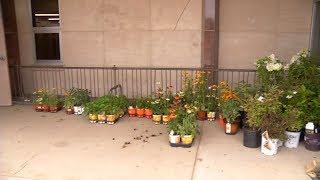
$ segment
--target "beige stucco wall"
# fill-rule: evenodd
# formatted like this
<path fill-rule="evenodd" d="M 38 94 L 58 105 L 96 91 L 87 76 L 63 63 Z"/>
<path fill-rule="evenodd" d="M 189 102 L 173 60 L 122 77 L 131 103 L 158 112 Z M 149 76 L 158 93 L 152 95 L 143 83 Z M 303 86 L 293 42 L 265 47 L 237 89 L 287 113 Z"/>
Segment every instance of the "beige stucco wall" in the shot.
<path fill-rule="evenodd" d="M 61 53 L 63 64 L 67 66 L 110 66 L 114 65 L 121 66 L 153 66 L 176 67 L 199 67 L 201 60 L 201 32 L 202 0 L 192 0 L 184 11 L 187 1 L 183 0 L 139 0 L 139 2 L 130 0 L 59 0 L 60 4 L 61 24 L 61 43 L 62 51 Z M 18 21 L 20 47 L 22 64 L 29 65 L 35 63 L 35 55 L 33 42 L 29 0 L 15 0 Z"/>
<path fill-rule="evenodd" d="M 254 68 L 254 62 L 256 58 L 274 53 L 288 61 L 294 53 L 302 49 L 309 47 L 309 39 L 311 26 L 312 8 L 312 0 L 226 0 L 220 0 L 220 39 L 219 62 L 219 66 L 222 68 Z"/>

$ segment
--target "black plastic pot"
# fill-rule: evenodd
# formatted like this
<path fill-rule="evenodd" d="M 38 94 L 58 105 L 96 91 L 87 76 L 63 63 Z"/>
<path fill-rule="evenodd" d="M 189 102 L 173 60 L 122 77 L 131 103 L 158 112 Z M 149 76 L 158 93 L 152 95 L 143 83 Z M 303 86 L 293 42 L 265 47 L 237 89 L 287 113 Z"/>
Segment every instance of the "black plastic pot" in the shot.
<path fill-rule="evenodd" d="M 244 127 L 243 132 L 244 137 L 243 138 L 243 144 L 245 147 L 252 148 L 257 148 L 261 146 L 261 132 L 258 130 L 251 129 L 246 127 Z"/>
<path fill-rule="evenodd" d="M 305 134 L 305 147 L 307 150 L 314 151 L 320 151 L 320 133 L 316 133 L 318 134 Z"/>

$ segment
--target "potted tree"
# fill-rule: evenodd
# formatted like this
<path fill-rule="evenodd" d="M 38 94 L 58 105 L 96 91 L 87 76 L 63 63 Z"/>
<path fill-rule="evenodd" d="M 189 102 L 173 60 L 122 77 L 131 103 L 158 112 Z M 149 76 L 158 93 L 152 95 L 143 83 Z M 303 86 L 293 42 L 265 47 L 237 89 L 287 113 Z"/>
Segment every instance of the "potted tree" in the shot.
<path fill-rule="evenodd" d="M 239 129 L 239 125 L 240 119 L 239 121 L 240 113 L 240 106 L 239 101 L 238 101 L 235 99 L 229 99 L 231 100 L 224 101 L 221 105 L 222 114 L 225 119 L 226 123 L 225 124 L 225 133 L 231 135 L 233 135 L 237 133 Z"/>
<path fill-rule="evenodd" d="M 293 148 L 297 148 L 299 144 L 300 137 L 302 128 L 304 127 L 304 122 L 302 118 L 301 117 L 301 113 L 298 109 L 291 106 L 286 106 L 286 108 L 284 114 L 284 118 L 286 119 L 287 123 L 287 129 L 286 131 L 287 139 L 284 144 L 286 146 L 284 147 Z"/>

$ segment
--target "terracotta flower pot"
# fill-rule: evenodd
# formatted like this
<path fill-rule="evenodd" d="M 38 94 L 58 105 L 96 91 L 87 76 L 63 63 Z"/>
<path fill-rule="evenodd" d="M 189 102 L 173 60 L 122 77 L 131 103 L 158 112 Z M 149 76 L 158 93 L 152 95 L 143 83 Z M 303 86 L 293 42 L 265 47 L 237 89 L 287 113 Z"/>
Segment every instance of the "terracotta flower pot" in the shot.
<path fill-rule="evenodd" d="M 128 108 L 128 113 L 130 117 L 132 117 L 136 116 L 136 108 L 133 108 L 132 106 Z"/>
<path fill-rule="evenodd" d="M 43 111 L 46 112 L 50 112 L 50 108 L 49 105 L 43 105 L 42 108 L 43 106 Z"/>
<path fill-rule="evenodd" d="M 43 106 L 40 104 L 34 104 L 33 107 L 35 110 L 35 111 L 39 112 L 43 111 Z"/>
<path fill-rule="evenodd" d="M 65 111 L 67 115 L 70 115 L 74 113 L 74 112 L 73 108 L 66 108 Z"/>
<path fill-rule="evenodd" d="M 205 111 L 198 111 L 197 114 L 198 119 L 202 121 L 206 120 L 207 118 L 207 112 Z"/>
<path fill-rule="evenodd" d="M 231 135 L 233 135 L 237 133 L 239 129 L 239 122 L 228 123 L 228 121 L 225 125 L 225 133 Z"/>
<path fill-rule="evenodd" d="M 115 115 L 107 115 L 107 123 L 110 124 L 114 124 L 117 119 L 117 116 Z"/>
<path fill-rule="evenodd" d="M 224 119 L 221 115 L 219 118 L 219 126 L 224 129 L 225 129 L 225 124 L 226 124 Z"/>
<path fill-rule="evenodd" d="M 193 142 L 193 138 L 195 138 L 191 135 L 183 135 L 185 136 L 181 136 L 181 140 L 183 144 L 188 145 L 192 143 Z"/>
<path fill-rule="evenodd" d="M 145 113 L 145 109 L 141 108 L 142 109 L 138 108 L 136 110 L 137 116 L 141 118 L 144 117 Z"/>
<path fill-rule="evenodd" d="M 162 118 L 163 124 L 168 124 L 169 121 L 170 123 L 170 116 L 168 115 L 162 115 Z"/>
<path fill-rule="evenodd" d="M 49 109 L 51 113 L 55 113 L 58 112 L 59 108 L 56 106 L 50 106 Z"/>
<path fill-rule="evenodd" d="M 146 118 L 151 119 L 153 114 L 153 111 L 150 109 L 145 109 L 145 114 Z"/>
<path fill-rule="evenodd" d="M 153 119 L 152 119 L 155 124 L 160 124 L 161 122 L 162 116 L 160 115 L 153 115 Z"/>

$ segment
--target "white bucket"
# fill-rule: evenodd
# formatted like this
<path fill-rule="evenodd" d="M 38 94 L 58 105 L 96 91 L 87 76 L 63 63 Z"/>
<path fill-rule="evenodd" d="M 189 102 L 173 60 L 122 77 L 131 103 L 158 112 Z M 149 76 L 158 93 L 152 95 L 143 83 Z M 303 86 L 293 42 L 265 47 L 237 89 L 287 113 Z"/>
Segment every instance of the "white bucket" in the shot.
<path fill-rule="evenodd" d="M 292 132 L 286 131 L 287 138 L 288 138 L 285 142 L 285 144 L 284 142 L 285 147 L 290 148 L 296 148 L 298 147 L 300 138 L 301 132 Z"/>
<path fill-rule="evenodd" d="M 278 148 L 278 141 L 280 140 L 276 139 L 270 139 L 267 132 L 265 132 L 262 134 L 261 151 L 263 154 L 271 156 L 277 154 Z"/>
<path fill-rule="evenodd" d="M 180 135 L 173 135 L 169 134 L 169 141 L 170 143 L 175 144 L 180 143 Z"/>
<path fill-rule="evenodd" d="M 84 108 L 81 106 L 74 106 L 74 114 L 79 115 L 80 115 L 84 112 Z"/>

